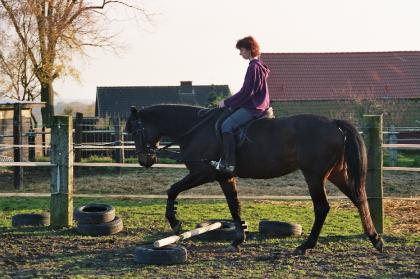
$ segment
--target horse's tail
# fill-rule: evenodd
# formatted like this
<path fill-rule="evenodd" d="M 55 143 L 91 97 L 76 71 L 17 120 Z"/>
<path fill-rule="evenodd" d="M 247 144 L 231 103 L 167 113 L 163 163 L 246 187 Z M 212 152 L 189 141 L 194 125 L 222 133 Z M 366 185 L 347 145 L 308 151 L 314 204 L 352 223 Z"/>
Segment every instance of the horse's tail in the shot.
<path fill-rule="evenodd" d="M 342 131 L 345 137 L 345 143 L 344 156 L 347 167 L 347 175 L 349 179 L 353 182 L 353 191 L 357 199 L 363 198 L 360 195 L 366 194 L 365 188 L 367 171 L 367 159 L 366 148 L 363 139 L 355 127 L 350 123 L 346 121 L 342 120 L 335 120 L 336 124 Z"/>
<path fill-rule="evenodd" d="M 365 145 L 363 139 L 355 127 L 349 122 L 342 120 L 335 120 L 336 124 L 342 131 L 345 137 L 344 158 L 347 168 L 348 185 L 352 187 L 353 196 L 350 197 L 358 209 L 362 220 L 362 224 L 366 233 L 376 248 L 381 251 L 382 249 L 383 243 L 376 231 L 370 214 L 366 191 L 367 161 L 367 154 Z"/>

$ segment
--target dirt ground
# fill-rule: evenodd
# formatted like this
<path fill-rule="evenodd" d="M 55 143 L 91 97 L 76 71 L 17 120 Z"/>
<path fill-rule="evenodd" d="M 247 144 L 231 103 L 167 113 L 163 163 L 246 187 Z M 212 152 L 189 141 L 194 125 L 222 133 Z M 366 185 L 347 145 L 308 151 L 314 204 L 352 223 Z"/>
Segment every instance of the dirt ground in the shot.
<path fill-rule="evenodd" d="M 146 169 L 142 168 L 136 169 L 125 169 L 119 170 L 111 168 L 80 168 L 75 170 L 75 177 L 74 181 L 75 189 L 75 193 L 123 194 L 136 194 L 140 195 L 155 194 L 165 194 L 168 187 L 182 178 L 188 172 L 184 169 L 170 169 L 156 168 Z M 281 196 L 300 195 L 309 195 L 305 181 L 300 171 L 278 178 L 253 180 L 254 179 L 238 179 L 238 190 L 240 195 L 277 195 Z M 384 196 L 401 197 L 418 197 L 420 194 L 420 172 L 404 172 L 386 171 L 383 175 L 383 186 Z M 50 174 L 48 170 L 40 168 L 36 169 L 28 168 L 24 172 L 24 187 L 23 192 L 50 192 Z M 187 191 L 188 195 L 221 195 L 222 191 L 217 183 L 209 183 Z M 0 192 L 14 192 L 13 183 L 13 173 L 9 170 L 0 170 Z M 338 188 L 328 182 L 326 186 L 328 195 L 342 195 Z"/>

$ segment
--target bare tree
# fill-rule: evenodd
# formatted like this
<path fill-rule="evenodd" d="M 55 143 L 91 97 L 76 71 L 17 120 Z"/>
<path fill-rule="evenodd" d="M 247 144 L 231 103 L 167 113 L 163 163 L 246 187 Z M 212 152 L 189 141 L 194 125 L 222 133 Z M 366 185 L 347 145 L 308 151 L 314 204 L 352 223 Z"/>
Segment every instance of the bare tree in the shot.
<path fill-rule="evenodd" d="M 40 96 L 39 83 L 33 70 L 34 68 L 28 55 L 28 50 L 16 36 L 12 36 L 4 26 L 0 26 L 0 96 L 4 96 L 13 99 L 24 101 L 33 101 Z M 22 34 L 27 42 L 31 41 L 34 34 L 32 26 L 34 22 L 23 17 L 22 28 Z M 32 113 L 31 116 L 34 127 L 37 127 L 37 119 Z M 0 20 L 5 18 L 5 14 L 0 12 Z"/>
<path fill-rule="evenodd" d="M 6 31 L 0 29 L 1 33 L 0 38 L 1 45 L 0 46 L 0 95 L 5 96 L 12 99 L 32 101 L 36 99 L 39 95 L 39 84 L 36 79 L 32 64 L 28 55 L 28 51 L 21 42 L 20 40 L 13 40 L 13 37 L 8 35 Z M 33 36 L 31 30 L 30 21 L 26 21 L 27 25 L 22 25 L 23 34 L 26 40 L 29 41 L 28 37 Z"/>
<path fill-rule="evenodd" d="M 70 65 L 75 54 L 86 54 L 86 47 L 112 47 L 114 36 L 107 29 L 108 24 L 104 24 L 109 21 L 104 10 L 120 5 L 134 10 L 147 18 L 150 17 L 146 12 L 135 5 L 136 0 L 104 0 L 98 1 L 90 0 L 0 0 L 0 11 L 4 16 L 1 23 L 7 24 L 14 32 L 28 56 L 35 76 L 39 80 L 41 100 L 47 103 L 46 107 L 42 109 L 43 122 L 45 126 L 49 126 L 51 117 L 54 113 L 53 103 L 54 99 L 53 81 L 60 76 L 74 72 Z M 34 36 L 25 36 L 25 26 L 31 26 Z"/>

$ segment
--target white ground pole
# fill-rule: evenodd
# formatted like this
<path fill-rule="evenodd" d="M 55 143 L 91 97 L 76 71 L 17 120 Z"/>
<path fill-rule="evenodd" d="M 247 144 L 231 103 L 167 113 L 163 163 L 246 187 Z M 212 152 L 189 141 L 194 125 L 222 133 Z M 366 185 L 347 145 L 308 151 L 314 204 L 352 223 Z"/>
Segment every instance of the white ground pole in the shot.
<path fill-rule="evenodd" d="M 214 223 L 203 227 L 188 231 L 179 235 L 176 235 L 165 238 L 155 241 L 153 245 L 154 245 L 155 248 L 159 248 L 170 244 L 175 243 L 181 240 L 181 241 L 204 233 L 213 230 L 223 227 L 221 222 L 216 222 Z"/>

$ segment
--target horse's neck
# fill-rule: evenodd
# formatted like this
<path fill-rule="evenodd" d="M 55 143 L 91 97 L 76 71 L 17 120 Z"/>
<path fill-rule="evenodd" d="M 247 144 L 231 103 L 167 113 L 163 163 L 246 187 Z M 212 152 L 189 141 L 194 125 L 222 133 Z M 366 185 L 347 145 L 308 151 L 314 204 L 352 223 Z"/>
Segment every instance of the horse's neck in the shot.
<path fill-rule="evenodd" d="M 198 118 L 197 114 L 190 111 L 184 111 L 180 110 L 180 111 L 171 110 L 164 114 L 160 114 L 157 119 L 162 135 L 167 136 L 173 139 L 175 139 L 181 136 L 190 129 L 198 122 Z"/>

